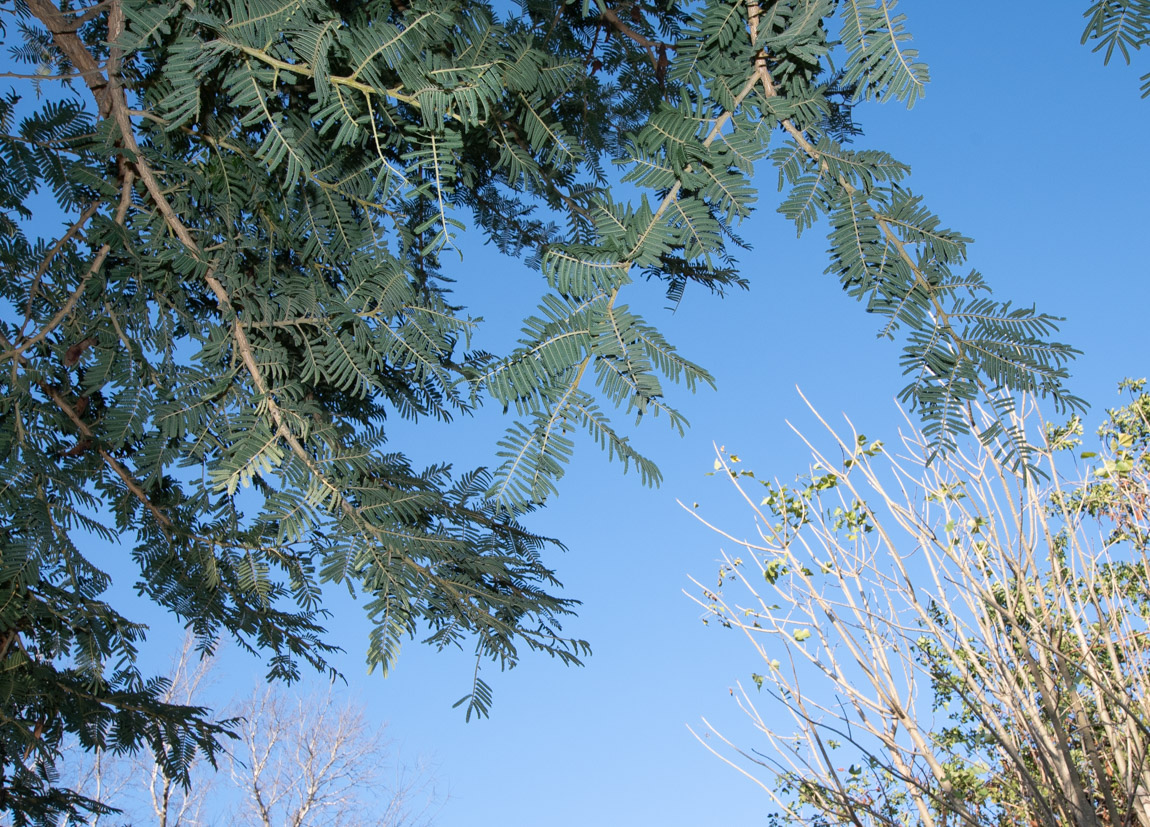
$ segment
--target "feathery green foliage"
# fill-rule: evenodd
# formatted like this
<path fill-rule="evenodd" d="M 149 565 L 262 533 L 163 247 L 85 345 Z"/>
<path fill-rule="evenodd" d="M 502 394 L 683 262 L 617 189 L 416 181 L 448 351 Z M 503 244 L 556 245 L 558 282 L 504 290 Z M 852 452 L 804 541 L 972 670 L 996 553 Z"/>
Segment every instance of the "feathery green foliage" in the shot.
<path fill-rule="evenodd" d="M 903 186 L 908 169 L 881 151 L 851 149 L 853 104 L 866 100 L 916 101 L 928 79 L 893 1 L 754 0 L 523 2 L 504 18 L 480 0 L 295 0 L 2 0 L 0 24 L 18 40 L 12 57 L 41 99 L 12 92 L 0 100 L 0 263 L 0 459 L 2 479 L 0 652 L 6 683 L 0 702 L 0 807 L 40 824 L 82 805 L 53 786 L 53 762 L 64 731 L 128 750 L 147 738 L 178 778 L 193 749 L 212 750 L 221 731 L 200 710 L 167 706 L 133 664 L 139 629 L 101 600 L 109 579 L 83 548 L 88 535 L 126 544 L 142 593 L 192 626 L 206 649 L 222 634 L 269 656 L 271 676 L 293 678 L 302 664 L 327 668 L 321 584 L 341 583 L 368 596 L 370 666 L 390 669 L 404 637 L 420 635 L 437 647 L 474 644 L 477 659 L 513 667 L 524 646 L 576 663 L 588 646 L 563 636 L 560 621 L 573 610 L 542 556 L 548 544 L 519 521 L 554 492 L 578 440 L 588 438 L 651 484 L 660 474 L 613 419 L 613 411 L 685 427 L 664 386 L 712 384 L 709 373 L 680 354 L 624 297 L 632 281 L 659 278 L 675 303 L 692 282 L 719 292 L 746 285 L 737 268 L 738 226 L 759 197 L 753 174 L 773 163 L 785 193 L 779 210 L 802 231 L 821 221 L 829 230 L 832 274 L 903 342 L 904 400 L 921 413 L 936 452 L 972 427 L 965 406 L 987 396 L 1008 412 L 1012 392 L 1043 392 L 1065 407 L 1079 404 L 1062 386 L 1072 349 L 1049 341 L 1055 318 L 991 299 L 981 276 L 966 269 L 966 240 Z M 541 300 L 509 354 L 470 350 L 475 323 L 445 290 L 457 232 L 467 223 L 541 271 Z M 493 469 L 416 468 L 388 439 L 388 417 L 452 419 L 489 399 L 515 412 Z M 491 690 L 476 674 L 466 713 L 487 714 Z M 982 435 L 1025 463 L 1028 445 L 992 430 Z M 65 229 L 49 233 L 45 199 L 67 215 Z M 1120 50 L 1141 37 L 1116 33 Z"/>
<path fill-rule="evenodd" d="M 1131 64 L 1131 51 L 1137 51 L 1150 43 L 1150 3 L 1145 0 L 1095 0 L 1085 13 L 1087 24 L 1082 36 L 1083 45 L 1096 40 L 1093 52 L 1103 52 L 1104 63 L 1109 64 L 1116 50 L 1120 52 L 1125 63 Z M 1150 97 L 1150 71 L 1142 76 L 1142 98 Z"/>

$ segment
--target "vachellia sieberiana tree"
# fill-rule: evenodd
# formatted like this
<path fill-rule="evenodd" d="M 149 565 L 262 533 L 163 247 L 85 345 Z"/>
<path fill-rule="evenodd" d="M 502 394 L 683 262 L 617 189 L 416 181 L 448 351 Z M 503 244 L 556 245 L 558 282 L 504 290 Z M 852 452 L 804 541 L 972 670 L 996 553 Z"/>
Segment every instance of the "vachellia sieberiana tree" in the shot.
<path fill-rule="evenodd" d="M 302 665 L 328 668 L 321 585 L 340 582 L 362 592 L 372 625 L 367 662 L 387 671 L 403 638 L 423 634 L 433 646 L 474 645 L 477 660 L 512 666 L 525 646 L 577 663 L 587 644 L 564 637 L 559 622 L 572 611 L 543 555 L 548 544 L 519 521 L 552 493 L 579 437 L 656 484 L 660 473 L 611 419 L 615 412 L 685 425 L 664 387 L 712 382 L 627 303 L 629 283 L 657 277 L 675 302 L 692 283 L 720 291 L 745 284 L 737 270 L 738 226 L 756 200 L 755 171 L 781 182 L 780 212 L 802 231 L 819 222 L 829 229 L 830 272 L 902 345 L 903 399 L 921 415 L 931 451 L 945 450 L 971 428 L 966 406 L 976 399 L 1009 413 L 1009 391 L 1031 391 L 1076 406 L 1063 385 L 1070 348 L 1051 341 L 1055 318 L 995 300 L 966 262 L 968 239 L 949 229 L 906 184 L 908 168 L 882 151 L 849 149 L 853 107 L 864 101 L 916 101 L 928 80 L 893 0 L 524 1 L 501 9 L 473 0 L 2 0 L 0 24 L 11 47 L 10 90 L 1 100 L 0 341 L 0 809 L 32 822 L 93 804 L 54 786 L 53 763 L 65 733 L 91 748 L 128 750 L 146 742 L 175 779 L 198 750 L 212 754 L 224 732 L 203 709 L 164 702 L 162 681 L 144 679 L 133 660 L 143 630 L 104 599 L 110 579 L 89 538 L 127 543 L 142 594 L 179 616 L 208 648 L 223 634 L 268 657 L 271 677 L 293 677 Z M 540 302 L 511 353 L 487 354 L 469 344 L 477 322 L 444 291 L 465 225 L 539 271 Z M 489 469 L 416 468 L 388 438 L 386 417 L 448 419 L 487 401 L 514 412 Z M 983 434 L 1015 462 L 1029 462 L 1026 443 L 1002 415 Z M 463 703 L 485 715 L 491 690 L 478 676 Z"/>

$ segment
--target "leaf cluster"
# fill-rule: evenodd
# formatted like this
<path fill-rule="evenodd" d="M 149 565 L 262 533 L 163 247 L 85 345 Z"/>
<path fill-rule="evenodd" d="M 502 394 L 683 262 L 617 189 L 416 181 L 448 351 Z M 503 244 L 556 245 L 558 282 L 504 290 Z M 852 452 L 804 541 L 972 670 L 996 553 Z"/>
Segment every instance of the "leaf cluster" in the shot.
<path fill-rule="evenodd" d="M 1150 43 L 1150 4 L 1144 0 L 1094 0 L 1084 14 L 1087 21 L 1081 40 L 1084 45 L 1094 41 L 1093 52 L 1102 52 L 1104 63 L 1109 64 L 1116 51 L 1120 53 L 1125 63 L 1130 65 L 1133 53 Z M 1150 97 L 1150 72 L 1142 76 L 1142 98 Z"/>

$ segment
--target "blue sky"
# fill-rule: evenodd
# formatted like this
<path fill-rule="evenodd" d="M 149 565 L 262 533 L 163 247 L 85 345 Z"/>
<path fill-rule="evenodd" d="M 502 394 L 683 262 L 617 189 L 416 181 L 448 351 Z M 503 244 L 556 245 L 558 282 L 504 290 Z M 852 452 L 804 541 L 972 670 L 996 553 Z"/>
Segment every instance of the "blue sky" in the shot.
<path fill-rule="evenodd" d="M 672 316 L 658 285 L 637 285 L 626 301 L 658 324 L 683 353 L 715 374 L 719 390 L 672 394 L 693 425 L 681 439 L 661 419 L 643 423 L 633 436 L 665 472 L 661 489 L 646 489 L 588 444 L 582 445 L 557 497 L 530 525 L 567 543 L 569 552 L 551 559 L 569 595 L 584 603 L 566 630 L 591 642 L 595 652 L 584 668 L 566 668 L 544 657 L 529 656 L 511 673 L 486 673 L 496 693 L 491 719 L 468 723 L 451 706 L 468 688 L 473 661 L 468 652 L 440 653 L 410 642 L 390 678 L 364 674 L 367 626 L 358 607 L 335 594 L 331 638 L 348 650 L 341 662 L 350 687 L 409 756 L 423 755 L 437 765 L 441 785 L 451 793 L 436 822 L 444 827 L 616 824 L 705 825 L 764 824 L 771 804 L 762 792 L 711 756 L 687 731 L 705 717 L 743 747 L 757 745 L 727 689 L 757 668 L 752 652 L 733 633 L 701 624 L 697 607 L 682 593 L 690 576 L 712 580 L 720 544 L 675 503 L 696 501 L 713 521 L 736 529 L 746 518 L 725 487 L 710 477 L 713 440 L 741 454 L 759 473 L 788 478 L 806 467 L 805 453 L 785 423 L 810 424 L 796 385 L 830 418 L 845 412 L 870 436 L 891 435 L 900 421 L 893 399 L 901 384 L 897 344 L 875 339 L 876 324 L 825 275 L 825 230 L 818 225 L 796 241 L 792 225 L 776 213 L 775 172 L 764 167 L 759 211 L 742 228 L 755 249 L 739 256 L 752 290 L 721 300 L 692 288 Z M 1085 1 L 943 3 L 906 0 L 900 6 L 933 77 L 925 98 L 910 112 L 898 105 L 861 105 L 856 116 L 865 132 L 855 146 L 881 148 L 913 166 L 909 184 L 952 227 L 975 239 L 970 263 L 985 274 L 996 295 L 1067 317 L 1060 336 L 1085 352 L 1073 366 L 1072 388 L 1094 404 L 1088 424 L 1117 402 L 1116 381 L 1150 373 L 1150 341 L 1143 323 L 1150 301 L 1144 238 L 1150 166 L 1142 149 L 1150 132 L 1150 101 L 1139 100 L 1138 67 L 1108 66 L 1079 43 Z M 457 297 L 489 322 L 477 346 L 505 350 L 541 291 L 541 277 L 465 236 Z M 430 423 L 399 430 L 393 444 L 419 461 L 454 460 L 459 468 L 495 463 L 494 445 L 506 422 L 493 410 L 447 428 Z M 179 629 L 151 613 L 155 633 L 147 651 L 159 669 Z M 232 687 L 259 678 L 263 667 L 234 653 L 224 656 Z"/>
<path fill-rule="evenodd" d="M 567 669 L 537 657 L 493 681 L 497 695 L 491 720 L 466 725 L 445 709 L 460 693 L 468 658 L 447 658 L 409 646 L 394 677 L 364 687 L 408 745 L 436 753 L 453 795 L 439 822 L 444 825 L 763 824 L 770 807 L 766 795 L 705 751 L 685 728 L 704 716 L 742 746 L 756 746 L 754 732 L 735 707 L 727 689 L 757 667 L 749 649 L 732 634 L 700 623 L 697 608 L 682 593 L 690 573 L 706 583 L 713 577 L 720 539 L 700 528 L 675 502 L 696 502 L 721 525 L 746 526 L 745 516 L 710 471 L 713 439 L 742 454 L 759 471 L 786 477 L 805 468 L 806 456 L 784 422 L 809 423 L 796 384 L 828 416 L 844 411 L 870 436 L 890 434 L 900 421 L 892 399 L 901 384 L 896 345 L 873 337 L 877 325 L 824 274 L 826 243 L 820 226 L 796 240 L 791 226 L 775 213 L 774 173 L 763 172 L 761 208 L 742 230 L 756 248 L 740 257 L 752 290 L 721 300 L 690 290 L 675 316 L 662 315 L 658 289 L 628 301 L 658 319 L 668 337 L 715 374 L 720 389 L 677 397 L 693 425 L 685 439 L 670 435 L 659 422 L 645 423 L 636 436 L 659 461 L 666 477 L 661 490 L 645 491 L 592 450 L 584 450 L 536 527 L 565 540 L 571 551 L 556 564 L 570 594 L 585 601 L 573 632 L 592 641 L 596 653 L 583 669 Z M 908 1 L 900 5 L 933 76 L 926 97 L 910 112 L 898 105 L 860 105 L 857 116 L 867 134 L 855 143 L 885 149 L 913 167 L 909 183 L 949 225 L 974 238 L 971 264 L 983 272 L 997 294 L 1067 317 L 1061 337 L 1085 352 L 1073 367 L 1073 389 L 1093 402 L 1095 416 L 1115 401 L 1115 382 L 1150 371 L 1150 345 L 1141 318 L 1150 304 L 1143 245 L 1150 167 L 1140 150 L 1150 127 L 1150 102 L 1138 98 L 1138 71 L 1102 62 L 1079 44 L 1085 2 L 931 3 Z M 507 265 L 475 255 L 467 270 L 518 280 L 528 301 L 533 275 L 507 273 Z"/>

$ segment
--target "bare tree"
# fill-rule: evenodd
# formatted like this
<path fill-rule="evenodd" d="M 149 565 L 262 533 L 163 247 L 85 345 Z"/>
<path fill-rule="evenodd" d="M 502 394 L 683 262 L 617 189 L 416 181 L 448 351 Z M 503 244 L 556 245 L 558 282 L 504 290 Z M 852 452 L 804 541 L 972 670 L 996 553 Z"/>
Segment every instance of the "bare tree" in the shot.
<path fill-rule="evenodd" d="M 216 781 L 216 773 L 201 763 L 193 784 L 186 787 L 178 783 L 165 772 L 155 756 L 141 753 L 136 761 L 145 765 L 149 782 L 147 793 L 157 827 L 195 827 L 204 823 L 203 816 L 208 794 Z M 164 698 L 169 702 L 193 706 L 214 680 L 213 667 L 215 663 L 213 656 L 198 656 L 195 650 L 195 637 L 189 633 L 184 639 L 180 652 L 174 662 L 171 677 L 171 685 Z"/>
<path fill-rule="evenodd" d="M 226 712 L 236 736 L 219 770 L 203 760 L 193 767 L 191 787 L 184 787 L 166 774 L 154 755 L 143 749 L 129 756 L 100 751 L 89 755 L 77 747 L 67 750 L 63 766 L 73 774 L 73 788 L 121 811 L 111 815 L 91 815 L 87 827 L 154 824 L 158 827 L 198 827 L 202 825 L 247 824 L 268 827 L 360 827 L 427 827 L 442 803 L 431 767 L 402 761 L 384 735 L 384 727 L 368 726 L 363 706 L 338 694 L 332 686 L 302 698 L 277 685 L 263 685 Z M 199 658 L 190 635 L 173 661 L 165 702 L 196 705 L 216 678 L 214 658 Z"/>
<path fill-rule="evenodd" d="M 1104 427 L 1108 451 L 1087 476 L 1068 481 L 1060 473 L 1081 425 L 1047 429 L 1040 460 L 1045 479 L 1004 465 L 994 445 L 927 461 L 926 441 L 912 429 L 895 453 L 854 431 L 842 435 L 818 417 L 830 438 L 831 451 L 808 442 L 814 461 L 809 474 L 793 486 L 756 479 L 733 454 L 717 449 L 716 471 L 730 480 L 755 517 L 752 540 L 711 525 L 734 546 L 723 553 L 718 583 L 695 596 L 711 620 L 743 633 L 765 666 L 733 692 L 764 740 L 760 748 L 742 749 L 712 727 L 697 737 L 723 759 L 760 783 L 789 822 L 816 825 L 1129 825 L 1150 826 L 1150 566 L 1146 559 L 1150 492 L 1150 397 L 1139 383 L 1128 383 L 1139 395 Z M 1011 425 L 1022 430 L 1038 416 L 1029 400 Z"/>
<path fill-rule="evenodd" d="M 83 823 L 89 827 L 153 822 L 160 827 L 193 827 L 210 822 L 203 820 L 204 805 L 215 780 L 214 768 L 201 766 L 191 787 L 182 785 L 166 773 L 154 754 L 145 747 L 127 755 L 101 749 L 88 753 L 73 744 L 64 750 L 65 760 L 61 766 L 73 776 L 72 789 L 121 811 L 110 814 L 91 813 Z M 194 636 L 187 635 L 170 666 L 169 687 L 159 696 L 164 703 L 194 705 L 213 681 L 214 660 L 211 656 L 201 657 L 196 653 Z M 70 827 L 77 823 L 65 818 L 64 827 Z"/>
<path fill-rule="evenodd" d="M 106 802 L 121 799 L 133 776 L 126 760 L 106 760 L 104 750 L 98 750 L 92 753 L 82 753 L 77 745 L 71 745 L 64 752 L 74 760 L 64 768 L 73 774 L 72 789 L 86 795 L 97 801 Z M 82 824 L 91 827 L 116 824 L 115 817 L 97 813 L 89 813 L 83 822 L 66 816 L 61 827 L 78 827 Z M 7 827 L 11 822 L 6 819 L 0 822 Z"/>
<path fill-rule="evenodd" d="M 430 823 L 438 796 L 425 767 L 411 768 L 396 763 L 389 771 L 391 746 L 382 727 L 372 728 L 365 721 L 362 707 L 350 701 L 340 701 L 330 687 L 305 698 L 293 698 L 265 686 L 243 703 L 237 715 L 244 720 L 239 730 L 239 742 L 230 754 L 230 776 L 235 787 L 242 792 L 245 800 L 233 823 L 275 827 L 421 827 Z"/>

